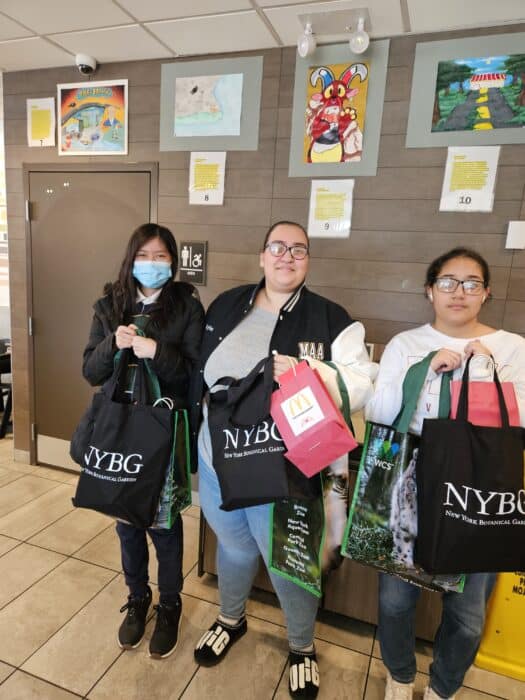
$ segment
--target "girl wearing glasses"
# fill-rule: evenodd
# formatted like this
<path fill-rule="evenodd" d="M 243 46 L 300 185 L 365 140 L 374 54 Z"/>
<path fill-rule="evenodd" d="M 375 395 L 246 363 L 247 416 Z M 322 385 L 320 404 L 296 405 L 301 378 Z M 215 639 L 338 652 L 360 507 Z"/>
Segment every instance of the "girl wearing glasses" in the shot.
<path fill-rule="evenodd" d="M 471 355 L 470 380 L 491 381 L 495 365 L 501 381 L 513 381 L 520 411 L 522 425 L 525 425 L 525 340 L 521 336 L 488 326 L 479 320 L 479 315 L 490 294 L 490 275 L 487 263 L 477 252 L 466 248 L 455 248 L 432 262 L 427 270 L 425 292 L 434 312 L 433 322 L 399 334 L 387 344 L 382 357 L 374 394 L 365 411 L 369 420 L 391 424 L 401 407 L 403 379 L 410 365 L 421 360 L 430 352 L 437 349 L 409 431 L 420 435 L 424 418 L 437 418 L 441 373 L 454 370 L 454 379 L 460 379 L 467 358 Z M 454 697 L 477 653 L 485 618 L 485 608 L 495 581 L 495 573 L 468 574 L 463 593 L 448 592 L 443 594 L 443 610 L 441 624 L 434 643 L 434 660 L 430 667 L 430 680 L 424 696 L 425 700 Z M 415 606 L 420 592 L 418 587 L 387 574 L 379 574 L 379 636 L 383 660 L 387 668 L 386 700 L 408 700 L 412 698 L 416 667 L 414 625 Z"/>
<path fill-rule="evenodd" d="M 199 664 L 209 667 L 221 661 L 234 643 L 247 632 L 245 608 L 261 556 L 267 565 L 270 524 L 270 504 L 224 512 L 221 508 L 221 496 L 213 462 L 206 407 L 201 417 L 200 405 L 205 391 L 223 377 L 243 378 L 264 357 L 274 354 L 273 370 L 275 379 L 303 358 L 318 370 L 332 394 L 340 400 L 335 371 L 324 362 L 332 360 L 337 363 L 348 389 L 352 410 L 359 410 L 371 396 L 376 367 L 369 359 L 364 343 L 364 330 L 361 323 L 354 322 L 342 307 L 310 291 L 305 285 L 309 262 L 309 240 L 306 232 L 298 223 L 282 221 L 272 225 L 265 238 L 258 259 L 264 274 L 260 284 L 237 287 L 219 296 L 207 312 L 198 379 L 195 390 L 196 414 L 194 424 L 200 427 L 198 438 L 200 503 L 203 513 L 218 538 L 218 556 L 217 560 L 220 600 L 220 615 L 197 644 L 194 657 Z M 318 600 L 314 595 L 282 577 L 269 573 L 286 618 L 289 644 L 289 692 L 294 697 L 316 697 L 320 685 L 313 639 Z M 336 464 L 338 473 L 345 474 L 347 465 L 345 456 Z"/>

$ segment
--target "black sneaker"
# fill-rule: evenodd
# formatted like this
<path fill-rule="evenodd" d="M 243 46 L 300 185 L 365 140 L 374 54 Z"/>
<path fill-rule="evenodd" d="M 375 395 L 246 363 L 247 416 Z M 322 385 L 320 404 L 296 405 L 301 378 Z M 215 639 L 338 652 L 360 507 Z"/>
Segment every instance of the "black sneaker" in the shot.
<path fill-rule="evenodd" d="M 302 653 L 298 652 L 290 651 L 289 656 L 289 693 L 291 697 L 298 698 L 316 698 L 319 691 L 319 671 L 315 651 Z"/>
<path fill-rule="evenodd" d="M 176 650 L 181 621 L 182 604 L 180 597 L 175 606 L 169 606 L 161 604 L 153 606 L 157 616 L 154 631 L 149 644 L 149 655 L 153 658 L 165 658 Z"/>
<path fill-rule="evenodd" d="M 137 647 L 141 642 L 144 636 L 146 624 L 146 618 L 152 598 L 152 592 L 148 585 L 145 597 L 139 598 L 128 596 L 128 601 L 120 610 L 121 613 L 127 610 L 127 614 L 118 631 L 118 642 L 120 647 L 124 649 L 132 649 Z"/>
<path fill-rule="evenodd" d="M 247 630 L 247 622 L 244 616 L 235 626 L 227 625 L 218 619 L 200 639 L 194 650 L 194 657 L 196 662 L 203 666 L 212 666 L 220 662 L 224 657 L 233 644 L 245 634 Z"/>

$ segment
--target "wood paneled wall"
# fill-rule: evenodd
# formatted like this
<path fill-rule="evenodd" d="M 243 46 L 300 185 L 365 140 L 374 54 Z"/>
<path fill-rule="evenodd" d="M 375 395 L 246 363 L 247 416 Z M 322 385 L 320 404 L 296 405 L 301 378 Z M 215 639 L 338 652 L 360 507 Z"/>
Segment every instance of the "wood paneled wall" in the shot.
<path fill-rule="evenodd" d="M 364 321 L 369 341 L 383 344 L 395 333 L 429 320 L 429 308 L 421 290 L 426 266 L 435 256 L 456 245 L 470 245 L 486 256 L 492 267 L 494 297 L 484 312 L 487 323 L 525 334 L 525 251 L 515 252 L 504 250 L 507 221 L 525 218 L 525 145 L 502 146 L 494 210 L 489 214 L 439 213 L 438 209 L 447 148 L 405 149 L 405 140 L 415 46 L 420 41 L 525 30 L 524 24 L 502 28 L 394 39 L 391 43 L 377 176 L 356 178 L 351 237 L 344 240 L 313 240 L 309 286 L 347 307 L 354 318 Z M 287 178 L 295 57 L 294 48 L 254 52 L 265 57 L 259 145 L 258 151 L 228 152 L 225 199 L 223 207 L 190 206 L 187 199 L 189 152 L 158 152 L 161 60 L 102 65 L 95 79 L 127 78 L 129 82 L 129 154 L 123 161 L 158 161 L 160 165 L 159 200 L 159 222 L 171 228 L 178 239 L 209 240 L 208 286 L 199 289 L 206 305 L 221 291 L 240 283 L 259 279 L 258 252 L 267 227 L 278 219 L 294 219 L 306 226 L 310 183 L 306 178 Z M 5 74 L 4 79 L 5 126 L 11 290 L 15 412 L 15 444 L 18 456 L 25 456 L 30 448 L 26 260 L 22 163 L 60 162 L 55 148 L 31 149 L 26 146 L 26 98 L 56 96 L 56 83 L 76 81 L 79 77 L 75 67 Z M 76 161 L 99 163 L 103 159 L 80 157 Z"/>

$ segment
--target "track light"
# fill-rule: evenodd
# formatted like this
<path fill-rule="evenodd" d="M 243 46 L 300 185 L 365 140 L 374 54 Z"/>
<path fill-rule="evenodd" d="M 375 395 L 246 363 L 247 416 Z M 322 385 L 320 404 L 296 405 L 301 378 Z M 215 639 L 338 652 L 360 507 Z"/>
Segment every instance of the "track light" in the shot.
<path fill-rule="evenodd" d="M 360 54 L 365 52 L 369 46 L 370 40 L 368 33 L 364 29 L 364 25 L 365 21 L 363 17 L 359 17 L 357 24 L 357 30 L 350 35 L 349 42 L 349 46 L 351 51 L 356 54 Z"/>
<path fill-rule="evenodd" d="M 303 33 L 298 37 L 297 44 L 297 51 L 300 57 L 304 58 L 312 54 L 315 50 L 317 45 L 315 37 L 313 33 L 312 26 L 311 22 L 307 22 Z"/>

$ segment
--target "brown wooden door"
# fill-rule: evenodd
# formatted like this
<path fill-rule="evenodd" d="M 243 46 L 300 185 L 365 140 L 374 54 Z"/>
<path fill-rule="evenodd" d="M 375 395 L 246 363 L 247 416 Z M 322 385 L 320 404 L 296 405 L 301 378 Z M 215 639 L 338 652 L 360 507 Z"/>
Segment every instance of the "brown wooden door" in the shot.
<path fill-rule="evenodd" d="M 73 465 L 68 455 L 70 437 L 80 417 L 90 401 L 92 391 L 81 375 L 82 352 L 87 340 L 93 312 L 92 305 L 102 293 L 104 283 L 116 278 L 129 236 L 136 227 L 152 218 L 151 206 L 154 171 L 148 170 L 135 172 L 115 170 L 63 171 L 29 171 L 31 266 L 33 346 L 33 399 L 37 462 L 69 467 Z"/>

